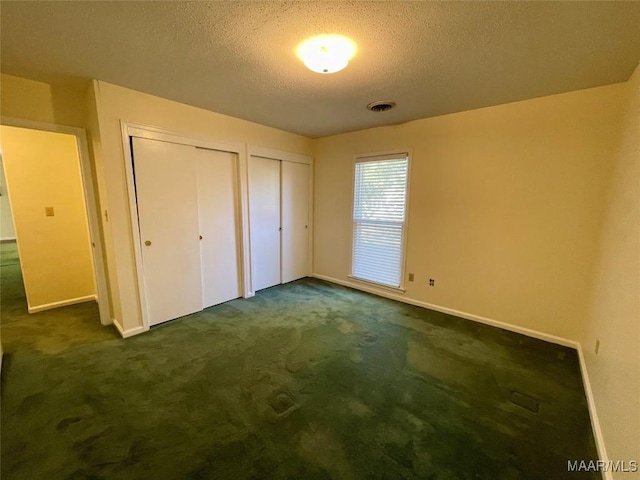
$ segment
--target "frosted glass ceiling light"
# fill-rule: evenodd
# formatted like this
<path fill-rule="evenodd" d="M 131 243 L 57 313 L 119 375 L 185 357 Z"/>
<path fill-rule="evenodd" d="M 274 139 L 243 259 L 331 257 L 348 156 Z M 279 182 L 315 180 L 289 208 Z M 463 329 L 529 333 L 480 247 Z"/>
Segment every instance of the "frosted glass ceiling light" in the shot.
<path fill-rule="evenodd" d="M 337 35 L 320 35 L 306 40 L 299 45 L 297 49 L 297 55 L 302 60 L 306 67 L 315 72 L 323 74 L 329 74 L 337 72 L 343 69 L 348 65 L 349 61 L 356 53 L 356 48 L 354 42 L 345 37 Z"/>

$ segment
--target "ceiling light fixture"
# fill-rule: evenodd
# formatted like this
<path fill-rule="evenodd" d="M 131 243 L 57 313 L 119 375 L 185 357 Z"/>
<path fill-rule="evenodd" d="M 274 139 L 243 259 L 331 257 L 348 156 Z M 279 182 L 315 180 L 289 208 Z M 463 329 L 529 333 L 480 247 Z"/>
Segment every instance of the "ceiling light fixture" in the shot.
<path fill-rule="evenodd" d="M 336 35 L 321 35 L 304 40 L 297 48 L 297 56 L 302 60 L 306 67 L 315 72 L 323 74 L 329 74 L 337 72 L 345 68 L 356 53 L 356 47 L 354 42 L 344 36 Z"/>

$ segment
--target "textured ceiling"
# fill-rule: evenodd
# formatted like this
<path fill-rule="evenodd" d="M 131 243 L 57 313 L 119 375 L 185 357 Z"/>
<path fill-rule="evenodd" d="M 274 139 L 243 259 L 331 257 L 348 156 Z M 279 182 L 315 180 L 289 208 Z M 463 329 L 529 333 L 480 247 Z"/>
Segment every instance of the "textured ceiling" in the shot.
<path fill-rule="evenodd" d="M 95 78 L 174 100 L 313 137 L 327 135 L 471 109 L 627 80 L 640 59 L 640 2 L 342 2 L 124 2 L 1 2 L 1 72 L 41 80 L 56 82 Z M 299 41 L 320 33 L 338 33 L 354 39 L 359 51 L 345 71 L 325 76 L 309 72 L 294 54 Z M 384 113 L 367 112 L 365 105 L 374 100 L 396 100 L 398 108 Z"/>

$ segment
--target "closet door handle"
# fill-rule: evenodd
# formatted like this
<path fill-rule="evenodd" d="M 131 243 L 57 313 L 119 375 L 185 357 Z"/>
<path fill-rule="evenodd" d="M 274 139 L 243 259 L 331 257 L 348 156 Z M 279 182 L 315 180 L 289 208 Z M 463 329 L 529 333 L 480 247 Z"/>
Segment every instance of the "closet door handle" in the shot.
<path fill-rule="evenodd" d="M 199 239 L 202 240 L 203 238 L 203 236 L 201 235 L 199 235 Z"/>
<path fill-rule="evenodd" d="M 148 240 L 144 242 L 146 246 L 150 246 L 152 243 L 152 242 Z"/>

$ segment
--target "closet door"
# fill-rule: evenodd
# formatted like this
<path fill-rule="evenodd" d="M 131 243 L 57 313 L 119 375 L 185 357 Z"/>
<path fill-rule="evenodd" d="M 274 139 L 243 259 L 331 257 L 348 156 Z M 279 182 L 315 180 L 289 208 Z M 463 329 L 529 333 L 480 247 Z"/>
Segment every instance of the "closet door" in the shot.
<path fill-rule="evenodd" d="M 196 152 L 197 162 L 197 184 L 200 232 L 200 249 L 202 261 L 202 287 L 203 309 L 241 296 L 240 275 L 240 265 L 237 204 L 237 155 L 233 153 L 197 148 Z"/>
<path fill-rule="evenodd" d="M 201 264 L 198 234 L 199 228 L 195 147 L 133 137 L 134 172 L 142 254 L 144 285 L 149 324 L 153 325 L 198 311 L 202 309 Z"/>
<path fill-rule="evenodd" d="M 280 161 L 259 157 L 251 156 L 249 162 L 249 200 L 251 253 L 252 263 L 252 283 L 254 291 L 266 288 L 281 283 L 280 216 Z"/>
<path fill-rule="evenodd" d="M 281 166 L 282 170 L 281 181 L 282 198 L 281 202 L 282 222 L 282 282 L 284 283 L 308 276 L 309 240 L 309 166 L 305 164 L 283 161 Z"/>

